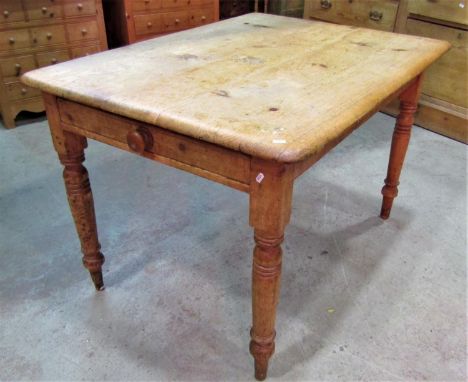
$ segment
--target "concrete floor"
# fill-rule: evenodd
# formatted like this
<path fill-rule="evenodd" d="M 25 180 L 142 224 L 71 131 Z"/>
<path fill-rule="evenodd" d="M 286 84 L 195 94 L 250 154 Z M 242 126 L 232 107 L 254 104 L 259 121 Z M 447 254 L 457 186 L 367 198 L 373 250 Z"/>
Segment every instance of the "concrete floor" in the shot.
<path fill-rule="evenodd" d="M 0 380 L 63 380 L 253 381 L 253 363 L 248 351 L 250 317 L 250 278 L 253 241 L 247 218 L 248 204 L 247 195 L 95 142 L 89 144 L 86 164 L 91 175 L 101 244 L 107 259 L 105 266 L 106 291 L 96 294 L 81 261 L 80 249 L 67 204 L 58 161 L 52 147 L 45 119 L 41 118 L 9 131 L 0 129 Z M 430 380 L 435 381 L 466 381 L 466 145 L 415 127 L 391 220 L 384 222 L 377 218 L 394 119 L 379 113 L 296 182 L 292 220 L 286 234 L 281 300 L 278 308 L 276 353 L 270 362 L 270 381 Z"/>

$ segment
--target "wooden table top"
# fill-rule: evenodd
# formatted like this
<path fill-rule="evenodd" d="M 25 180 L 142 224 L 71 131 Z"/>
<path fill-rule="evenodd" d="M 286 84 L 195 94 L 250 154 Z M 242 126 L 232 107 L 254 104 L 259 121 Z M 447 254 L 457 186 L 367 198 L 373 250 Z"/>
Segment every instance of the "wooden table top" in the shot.
<path fill-rule="evenodd" d="M 173 34 L 29 72 L 21 78 L 24 83 L 55 95 L 219 145 L 261 158 L 287 162 L 296 162 L 317 154 L 327 146 L 344 136 L 383 101 L 420 73 L 449 48 L 449 43 L 431 39 L 256 13 Z"/>

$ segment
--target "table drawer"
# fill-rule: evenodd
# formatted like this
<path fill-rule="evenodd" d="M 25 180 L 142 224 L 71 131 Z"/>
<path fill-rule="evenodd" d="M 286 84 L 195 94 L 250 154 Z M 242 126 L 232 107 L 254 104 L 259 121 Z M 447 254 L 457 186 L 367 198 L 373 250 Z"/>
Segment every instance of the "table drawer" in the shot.
<path fill-rule="evenodd" d="M 0 3 L 0 25 L 6 23 L 25 20 L 24 12 L 20 1 L 16 0 L 2 0 Z"/>
<path fill-rule="evenodd" d="M 99 45 L 90 45 L 92 46 L 88 46 L 72 48 L 72 58 L 77 58 L 90 55 L 98 52 L 101 50 Z"/>
<path fill-rule="evenodd" d="M 5 84 L 5 88 L 8 98 L 12 100 L 24 99 L 40 95 L 41 94 L 40 90 L 27 86 L 19 82 L 14 82 Z"/>
<path fill-rule="evenodd" d="M 28 71 L 36 68 L 35 60 L 33 55 L 26 55 L 24 56 L 19 56 L 0 60 L 0 66 L 3 77 L 18 77 L 24 73 Z"/>
<path fill-rule="evenodd" d="M 32 28 L 31 33 L 34 46 L 46 46 L 58 44 L 62 44 L 66 42 L 66 38 L 65 29 L 63 25 L 53 25 L 49 26 L 36 28 Z"/>
<path fill-rule="evenodd" d="M 82 0 L 80 1 L 74 0 L 72 1 L 66 1 L 64 4 L 64 12 L 65 16 L 70 17 L 76 16 L 95 15 L 96 13 L 96 4 L 95 0 Z"/>
<path fill-rule="evenodd" d="M 62 17 L 62 8 L 60 3 L 56 0 L 23 0 L 27 16 L 31 20 L 39 20 L 46 19 L 48 20 Z"/>
<path fill-rule="evenodd" d="M 29 33 L 27 29 L 21 29 L 17 30 L 9 30 L 0 32 L 0 50 L 5 51 L 13 51 L 17 49 L 28 48 L 31 46 L 30 40 Z"/>
<path fill-rule="evenodd" d="M 313 18 L 340 24 L 352 25 L 381 30 L 392 31 L 396 20 L 396 16 L 398 8 L 398 0 L 392 0 L 346 1 L 342 0 L 309 0 L 306 5 L 307 8 L 305 13 L 307 18 Z"/>
<path fill-rule="evenodd" d="M 186 7 L 189 5 L 190 5 L 191 0 L 161 0 L 162 8 L 171 8 L 182 7 Z"/>
<path fill-rule="evenodd" d="M 52 65 L 70 60 L 70 56 L 68 52 L 69 51 L 63 50 L 59 51 L 49 52 L 44 53 L 40 53 L 36 54 L 37 60 L 39 67 L 42 67 Z"/>
<path fill-rule="evenodd" d="M 213 6 L 213 0 L 189 0 L 191 6 L 206 6 L 210 5 Z"/>
<path fill-rule="evenodd" d="M 142 123 L 65 100 L 59 98 L 58 103 L 59 111 L 62 122 L 76 127 L 83 131 L 91 133 L 94 139 L 100 140 L 130 151 L 127 141 L 127 134 L 141 128 L 150 136 L 152 143 L 145 151 L 143 155 L 153 155 L 159 158 L 166 158 L 193 167 L 199 168 L 245 184 L 249 184 L 250 174 L 250 157 L 238 152 L 223 149 L 215 145 L 178 134 L 153 126 Z"/>
<path fill-rule="evenodd" d="M 155 14 L 141 15 L 134 16 L 135 30 L 136 35 L 140 35 L 160 33 L 164 31 L 162 20 L 162 15 L 158 13 L 153 13 Z"/>
<path fill-rule="evenodd" d="M 462 24 L 468 25 L 468 3 L 465 4 L 462 0 L 444 0 L 440 1 L 428 0 L 413 0 L 408 2 L 408 12 L 412 14 L 424 16 L 436 19 L 444 20 Z"/>
<path fill-rule="evenodd" d="M 152 11 L 161 8 L 161 0 L 135 0 L 131 1 L 133 11 L 135 12 L 148 11 Z"/>
<path fill-rule="evenodd" d="M 189 21 L 191 26 L 198 26 L 210 23 L 214 21 L 214 13 L 212 8 L 210 7 L 205 7 L 207 8 L 203 8 L 195 9 L 190 11 L 190 17 Z"/>
<path fill-rule="evenodd" d="M 452 45 L 451 49 L 439 59 L 427 70 L 423 83 L 423 93 L 436 98 L 467 108 L 468 106 L 467 87 L 468 79 L 467 72 L 468 48 L 468 32 L 464 30 L 411 19 L 407 20 L 406 30 L 408 34 L 440 39 L 449 41 Z"/>
<path fill-rule="evenodd" d="M 77 23 L 67 24 L 67 30 L 70 41 L 84 41 L 94 39 L 98 39 L 99 34 L 98 31 L 98 25 L 96 19 L 91 21 Z"/>
<path fill-rule="evenodd" d="M 162 14 L 163 18 L 163 24 L 165 32 L 171 31 L 175 31 L 185 29 L 189 27 L 189 15 L 188 11 L 182 11 L 178 12 L 170 12 Z"/>

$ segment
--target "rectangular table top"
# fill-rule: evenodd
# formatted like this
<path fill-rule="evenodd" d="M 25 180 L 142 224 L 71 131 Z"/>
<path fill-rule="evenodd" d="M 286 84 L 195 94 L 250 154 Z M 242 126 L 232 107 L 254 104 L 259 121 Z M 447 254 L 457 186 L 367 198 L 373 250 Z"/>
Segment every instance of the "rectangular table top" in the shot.
<path fill-rule="evenodd" d="M 449 48 L 448 42 L 418 37 L 256 13 L 165 36 L 29 72 L 21 77 L 24 83 L 55 95 L 219 145 L 261 158 L 285 162 L 296 162 L 321 152 L 326 145 L 346 134 L 383 101 L 420 73 Z"/>

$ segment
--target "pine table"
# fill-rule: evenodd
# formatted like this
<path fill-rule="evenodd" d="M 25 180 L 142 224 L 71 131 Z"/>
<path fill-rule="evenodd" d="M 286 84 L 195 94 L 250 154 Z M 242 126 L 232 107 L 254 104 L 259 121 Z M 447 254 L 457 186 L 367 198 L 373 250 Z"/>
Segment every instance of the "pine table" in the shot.
<path fill-rule="evenodd" d="M 83 164 L 87 139 L 94 139 L 250 194 L 249 221 L 254 231 L 255 247 L 253 252 L 252 297 L 253 320 L 250 349 L 255 361 L 255 377 L 259 380 L 266 378 L 268 362 L 275 348 L 275 320 L 280 284 L 283 234 L 290 217 L 294 181 L 330 150 L 383 106 L 397 96 L 401 101 L 391 146 L 387 176 L 382 190 L 383 198 L 381 217 L 387 220 L 395 197 L 420 92 L 423 71 L 449 48 L 449 43 L 437 40 L 263 14 L 251 14 L 29 72 L 22 77 L 23 83 L 42 90 L 54 146 L 64 167 L 64 178 L 70 207 L 81 243 L 84 265 L 89 271 L 97 290 L 104 288 L 101 268 L 104 260 L 98 239 L 93 200 L 87 171 Z"/>

